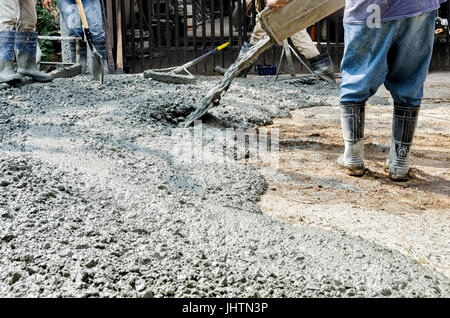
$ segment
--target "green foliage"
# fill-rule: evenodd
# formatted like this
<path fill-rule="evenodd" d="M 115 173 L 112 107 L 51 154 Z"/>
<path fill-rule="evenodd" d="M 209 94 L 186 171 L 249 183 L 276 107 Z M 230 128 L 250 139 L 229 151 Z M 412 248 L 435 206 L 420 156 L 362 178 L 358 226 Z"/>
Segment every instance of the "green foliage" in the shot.
<path fill-rule="evenodd" d="M 38 0 L 36 7 L 38 18 L 37 27 L 37 31 L 39 35 L 46 36 L 56 36 L 60 35 L 59 19 L 57 14 L 49 12 L 42 6 L 43 0 Z M 44 40 L 40 40 L 40 46 L 42 53 L 42 61 L 50 61 L 57 58 L 54 56 L 61 53 L 61 44 L 57 41 Z M 56 8 L 57 0 L 53 0 L 53 7 Z"/>

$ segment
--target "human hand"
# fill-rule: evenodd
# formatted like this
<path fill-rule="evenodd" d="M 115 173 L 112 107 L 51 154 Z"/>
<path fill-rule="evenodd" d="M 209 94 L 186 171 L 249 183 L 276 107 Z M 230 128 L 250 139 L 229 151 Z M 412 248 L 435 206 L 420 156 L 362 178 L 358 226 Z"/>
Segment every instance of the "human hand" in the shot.
<path fill-rule="evenodd" d="M 267 2 L 267 6 L 273 8 L 280 8 L 284 6 L 287 2 L 287 0 L 268 0 Z"/>
<path fill-rule="evenodd" d="M 54 10 L 53 5 L 53 0 L 44 0 L 43 4 L 44 8 L 48 10 L 50 12 L 52 12 Z"/>

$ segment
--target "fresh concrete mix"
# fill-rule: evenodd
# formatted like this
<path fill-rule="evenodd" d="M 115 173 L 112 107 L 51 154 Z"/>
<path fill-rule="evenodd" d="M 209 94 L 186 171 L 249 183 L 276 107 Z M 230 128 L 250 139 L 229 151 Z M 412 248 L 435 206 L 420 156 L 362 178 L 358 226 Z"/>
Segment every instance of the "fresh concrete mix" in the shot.
<path fill-rule="evenodd" d="M 203 123 L 205 150 L 204 156 L 212 157 L 203 162 L 185 160 L 183 153 L 174 150 L 185 142 L 182 130 L 188 135 L 196 128 L 181 128 L 187 115 L 193 111 L 208 91 L 217 83 L 217 79 L 204 78 L 194 85 L 178 85 L 159 83 L 136 75 L 107 77 L 105 85 L 100 86 L 87 77 L 59 79 L 47 84 L 36 83 L 16 88 L 1 88 L 0 96 L 0 296 L 11 297 L 373 297 L 450 297 L 450 280 L 443 275 L 397 252 L 360 238 L 309 227 L 292 226 L 262 214 L 258 206 L 259 199 L 267 189 L 267 183 L 260 170 L 242 162 L 245 151 L 216 162 L 208 147 L 218 147 L 206 137 L 229 128 L 249 128 L 272 123 L 272 118 L 288 116 L 293 109 L 337 103 L 337 89 L 309 77 L 274 82 L 272 78 L 237 79 L 221 101 L 221 105 L 210 110 Z"/>

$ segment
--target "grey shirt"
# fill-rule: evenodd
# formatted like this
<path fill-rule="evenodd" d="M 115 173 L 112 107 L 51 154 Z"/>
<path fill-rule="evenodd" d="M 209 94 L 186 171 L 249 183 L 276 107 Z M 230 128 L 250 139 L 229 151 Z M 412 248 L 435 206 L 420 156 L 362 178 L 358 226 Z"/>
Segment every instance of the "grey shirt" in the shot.
<path fill-rule="evenodd" d="M 381 17 L 381 21 L 388 21 L 417 16 L 421 14 L 433 11 L 439 8 L 441 3 L 442 3 L 448 0 L 347 0 L 346 3 L 344 18 L 344 23 L 366 23 L 371 16 L 379 9 Z"/>

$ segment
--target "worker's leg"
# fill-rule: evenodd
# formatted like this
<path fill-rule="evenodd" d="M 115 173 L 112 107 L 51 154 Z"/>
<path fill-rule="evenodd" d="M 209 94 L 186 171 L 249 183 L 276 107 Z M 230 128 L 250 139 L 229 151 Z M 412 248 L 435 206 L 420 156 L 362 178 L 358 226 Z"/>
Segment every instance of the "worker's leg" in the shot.
<path fill-rule="evenodd" d="M 13 84 L 19 82 L 22 77 L 15 72 L 14 63 L 14 56 L 15 30 L 19 13 L 19 5 L 18 0 L 1 0 L 0 3 L 0 83 L 6 83 Z"/>
<path fill-rule="evenodd" d="M 347 172 L 352 175 L 362 175 L 364 172 L 364 166 L 363 162 L 365 109 L 365 102 L 374 94 L 385 80 L 387 71 L 387 56 L 396 31 L 397 22 L 382 22 L 381 28 L 370 28 L 363 24 L 345 24 L 345 48 L 341 71 L 342 73 L 342 80 L 340 89 L 341 115 L 341 119 L 343 135 L 345 146 L 345 152 L 338 160 L 338 164 L 342 167 L 346 168 Z"/>
<path fill-rule="evenodd" d="M 35 32 L 36 28 L 37 20 L 36 5 L 34 0 L 19 0 L 20 7 L 20 11 L 18 25 L 18 31 L 25 32 Z"/>
<path fill-rule="evenodd" d="M 313 42 L 306 30 L 301 30 L 303 31 L 298 32 L 291 37 L 292 42 L 302 55 L 306 57 L 309 61 L 313 72 L 322 78 L 327 80 L 331 82 L 335 82 L 335 74 L 333 64 L 330 56 L 328 52 L 325 52 L 321 54 Z"/>
<path fill-rule="evenodd" d="M 105 72 L 108 71 L 106 59 L 107 55 L 105 36 L 101 4 L 99 0 L 83 0 L 86 15 L 92 37 L 93 43 L 98 52 L 102 55 L 104 62 Z"/>
<path fill-rule="evenodd" d="M 319 51 L 306 30 L 302 30 L 291 36 L 291 40 L 294 45 L 305 58 L 310 59 L 319 56 L 320 52 Z"/>
<path fill-rule="evenodd" d="M 94 43 L 105 42 L 105 34 L 103 22 L 102 10 L 101 5 L 99 0 L 83 0 L 83 3 L 89 27 Z"/>
<path fill-rule="evenodd" d="M 391 93 L 395 103 L 401 105 L 420 106 L 423 96 L 423 90 L 424 84 L 428 71 L 432 56 L 434 40 L 434 26 L 436 15 L 434 11 L 420 16 L 401 20 L 398 31 L 388 55 L 388 59 L 389 71 L 385 83 L 386 87 Z"/>
<path fill-rule="evenodd" d="M 0 31 L 14 31 L 18 22 L 19 10 L 19 0 L 0 0 Z"/>
<path fill-rule="evenodd" d="M 388 69 L 387 58 L 390 47 L 397 29 L 397 21 L 387 21 L 382 23 L 380 28 L 370 28 L 364 24 L 344 24 L 345 33 L 344 38 L 345 46 L 344 55 L 341 66 L 342 79 L 340 87 L 340 104 L 363 103 L 376 93 L 378 89 L 385 81 Z"/>
<path fill-rule="evenodd" d="M 393 128 L 389 159 L 390 175 L 391 179 L 398 181 L 408 180 L 408 175 L 410 163 L 410 152 L 417 123 L 420 105 L 422 101 L 424 84 L 431 60 L 434 41 L 434 26 L 436 14 L 432 12 L 416 17 L 401 20 L 397 34 L 388 55 L 389 70 L 385 84 L 387 88 L 391 93 L 394 100 Z"/>
<path fill-rule="evenodd" d="M 255 44 L 262 39 L 268 34 L 263 30 L 259 21 L 257 21 L 257 22 L 252 33 L 250 41 L 250 44 L 253 45 Z"/>
<path fill-rule="evenodd" d="M 84 37 L 81 20 L 77 6 L 75 0 L 59 0 L 58 5 L 62 18 L 68 31 L 68 36 L 75 37 Z M 83 74 L 86 70 L 87 63 L 86 59 L 87 53 L 87 47 L 86 42 L 80 40 L 80 62 L 83 67 Z M 76 41 L 70 41 L 71 62 L 74 63 L 76 62 Z"/>
<path fill-rule="evenodd" d="M 19 0 L 20 7 L 20 11 L 18 27 L 18 31 L 16 32 L 15 45 L 15 50 L 17 65 L 17 73 L 23 76 L 28 76 L 37 81 L 44 82 L 50 81 L 54 78 L 49 74 L 40 71 L 37 65 L 36 60 L 37 45 L 38 43 L 37 32 L 35 32 L 37 19 L 35 4 L 35 0 Z"/>
<path fill-rule="evenodd" d="M 72 37 L 83 37 L 83 33 L 80 15 L 75 0 L 59 0 L 58 3 L 59 9 L 63 20 L 66 26 L 68 31 L 68 35 Z"/>
<path fill-rule="evenodd" d="M 99 0 L 83 0 L 83 4 L 93 41 L 95 46 L 101 55 L 106 59 L 105 31 L 104 33 L 101 6 Z M 81 20 L 78 8 L 75 0 L 59 0 L 58 5 L 64 22 L 68 30 L 69 36 L 78 37 L 84 37 Z M 87 49 L 86 42 L 82 41 L 80 44 L 80 51 L 81 63 L 83 66 L 83 73 L 85 72 L 87 61 L 86 63 Z M 76 59 L 76 55 L 75 51 L 76 45 L 75 41 L 71 41 L 70 43 L 72 63 L 75 63 Z"/>

